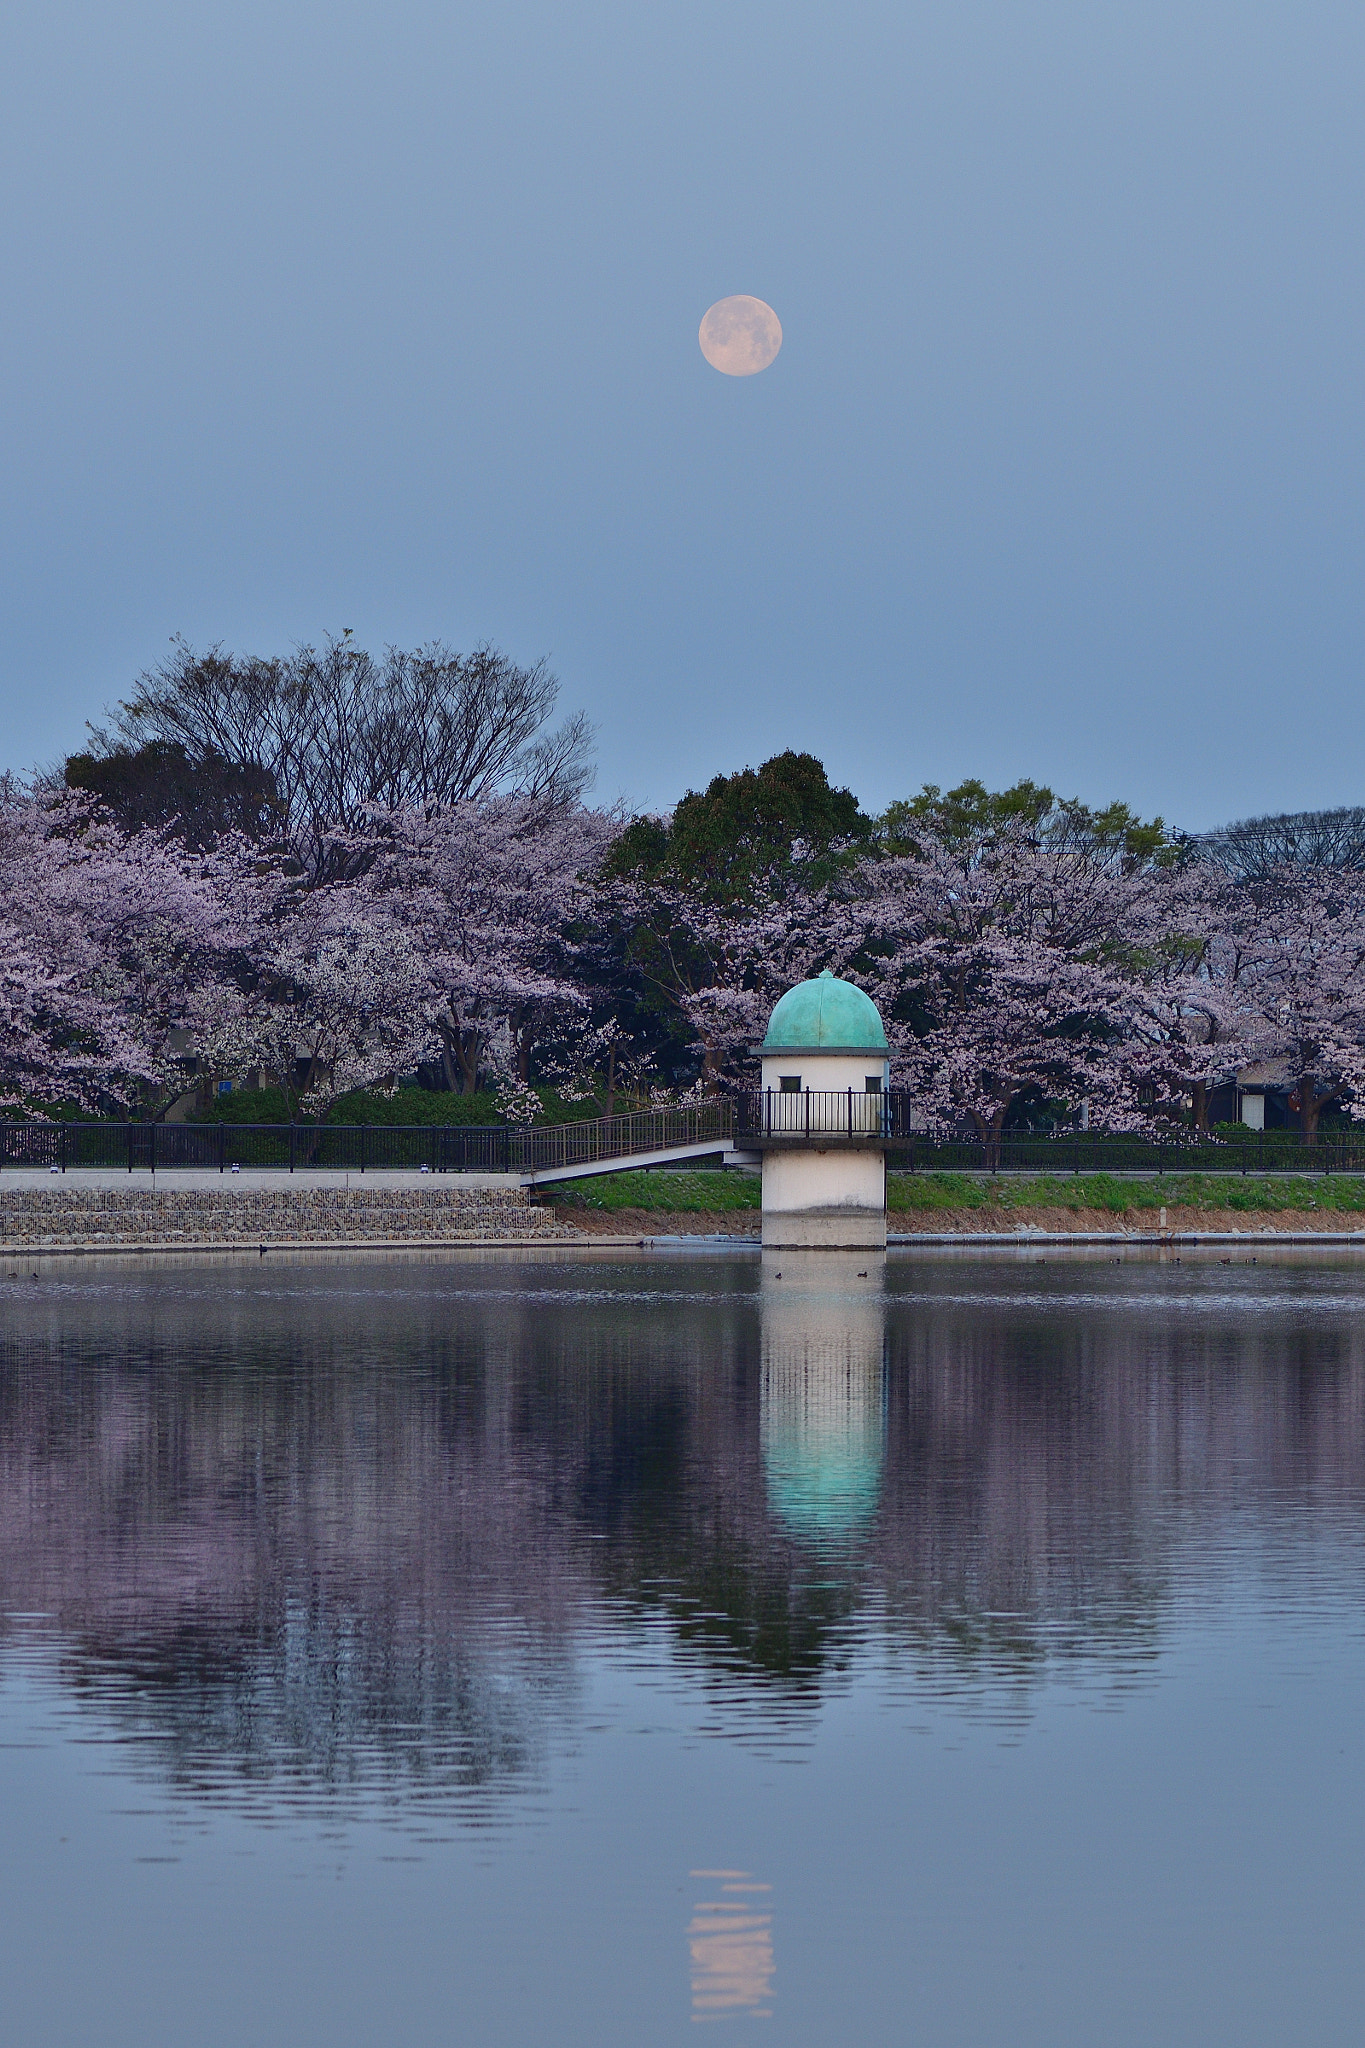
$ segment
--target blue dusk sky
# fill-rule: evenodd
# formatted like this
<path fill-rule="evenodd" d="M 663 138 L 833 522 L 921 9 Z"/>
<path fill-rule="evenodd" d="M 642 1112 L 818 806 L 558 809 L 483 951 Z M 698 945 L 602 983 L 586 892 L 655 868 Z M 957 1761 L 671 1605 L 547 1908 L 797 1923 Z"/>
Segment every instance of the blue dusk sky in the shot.
<path fill-rule="evenodd" d="M 860 4 L 363 0 L 8 2 L 0 22 L 0 460 L 3 466 L 3 762 L 50 762 L 180 634 L 264 653 L 350 626 L 365 644 L 494 640 L 519 660 L 545 656 L 600 729 L 599 795 L 660 807 L 717 771 L 806 747 L 873 807 L 930 781 L 1035 779 L 1198 827 L 1244 813 L 1365 799 L 1362 560 L 1365 10 L 1343 4 L 1149 0 Z M 778 310 L 786 341 L 771 370 L 729 380 L 704 363 L 696 328 L 710 302 L 750 292 Z"/>

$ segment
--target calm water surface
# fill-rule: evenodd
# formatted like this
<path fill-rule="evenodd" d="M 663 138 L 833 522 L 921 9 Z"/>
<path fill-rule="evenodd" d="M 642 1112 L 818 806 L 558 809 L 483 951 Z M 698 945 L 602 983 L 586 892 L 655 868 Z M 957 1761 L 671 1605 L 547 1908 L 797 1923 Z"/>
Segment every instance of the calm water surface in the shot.
<path fill-rule="evenodd" d="M 674 2044 L 708 2028 L 795 2044 L 1356 2043 L 1365 2008 L 1365 1265 L 1352 1253 L 1278 1262 L 793 1255 L 696 1251 L 147 1267 L 0 1264 L 0 2027 L 15 2044 Z"/>

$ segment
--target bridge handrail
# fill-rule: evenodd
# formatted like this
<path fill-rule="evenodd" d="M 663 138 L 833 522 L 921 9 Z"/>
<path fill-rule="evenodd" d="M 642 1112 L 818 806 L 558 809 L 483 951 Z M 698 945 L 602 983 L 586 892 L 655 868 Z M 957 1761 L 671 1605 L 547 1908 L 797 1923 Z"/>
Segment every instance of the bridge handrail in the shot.
<path fill-rule="evenodd" d="M 730 1139 L 734 1126 L 734 1108 L 729 1098 L 711 1098 L 699 1103 L 623 1113 L 569 1124 L 524 1126 L 512 1133 L 512 1154 L 516 1168 L 528 1171 L 581 1164 L 692 1145 L 714 1139 L 720 1144 Z"/>

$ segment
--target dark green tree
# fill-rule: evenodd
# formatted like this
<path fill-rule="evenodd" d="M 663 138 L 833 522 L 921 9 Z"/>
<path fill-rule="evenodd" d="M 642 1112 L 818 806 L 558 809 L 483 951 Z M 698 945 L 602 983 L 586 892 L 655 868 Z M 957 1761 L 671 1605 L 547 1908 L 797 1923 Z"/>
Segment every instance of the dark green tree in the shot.
<path fill-rule="evenodd" d="M 194 761 L 179 742 L 155 740 L 138 747 L 116 746 L 103 753 L 77 753 L 65 760 L 64 777 L 66 787 L 93 795 L 124 832 L 172 829 L 193 851 L 202 852 L 228 832 L 239 831 L 254 839 L 268 839 L 280 829 L 282 818 L 272 775 L 257 764 L 231 762 L 211 748 Z"/>
<path fill-rule="evenodd" d="M 849 790 L 832 787 L 823 764 L 813 755 L 789 750 L 754 768 L 715 777 L 703 792 L 687 791 L 668 821 L 648 817 L 633 821 L 616 844 L 615 869 L 693 889 L 713 903 L 751 902 L 780 891 L 798 875 L 808 885 L 818 886 L 833 870 L 843 852 L 869 842 L 874 827 Z"/>
<path fill-rule="evenodd" d="M 1177 848 L 1161 817 L 1146 823 L 1128 805 L 1117 802 L 1095 811 L 1075 798 L 1059 799 L 1049 787 L 1024 779 L 1004 791 L 990 792 L 981 781 L 971 778 L 948 792 L 928 783 L 917 796 L 892 803 L 875 825 L 877 847 L 889 854 L 919 853 L 926 838 L 933 838 L 970 866 L 1003 836 L 1023 834 L 1036 845 L 1083 855 L 1096 865 L 1132 873 L 1152 865 L 1166 865 L 1178 858 Z"/>
<path fill-rule="evenodd" d="M 637 1046 L 652 1053 L 662 1074 L 681 1079 L 695 1060 L 694 1035 L 677 998 L 709 982 L 713 969 L 685 907 L 690 903 L 738 913 L 799 891 L 817 891 L 872 842 L 873 825 L 849 790 L 833 787 L 822 763 L 812 755 L 789 750 L 753 768 L 714 777 L 704 791 L 687 791 L 669 818 L 643 817 L 632 821 L 615 843 L 607 872 L 621 887 L 604 892 L 603 982 L 611 988 L 616 1016 L 627 1025 Z"/>

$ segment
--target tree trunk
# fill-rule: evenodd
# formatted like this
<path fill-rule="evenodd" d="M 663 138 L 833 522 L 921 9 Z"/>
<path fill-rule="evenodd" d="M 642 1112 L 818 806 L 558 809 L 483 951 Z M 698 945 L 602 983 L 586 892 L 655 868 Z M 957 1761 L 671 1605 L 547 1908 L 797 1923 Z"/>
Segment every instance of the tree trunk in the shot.
<path fill-rule="evenodd" d="M 1328 1088 L 1319 1093 L 1311 1075 L 1301 1075 L 1298 1086 L 1301 1119 L 1306 1143 L 1316 1143 L 1320 1113 L 1334 1097 L 1338 1091 L 1334 1088 Z"/>
<path fill-rule="evenodd" d="M 477 1092 L 478 1065 L 482 1047 L 482 1034 L 477 1030 L 442 1024 L 442 1061 L 447 1083 L 451 1091 L 471 1095 Z M 456 1089 L 457 1074 L 460 1085 Z"/>
<path fill-rule="evenodd" d="M 1206 1136 L 1209 1132 L 1208 1105 L 1208 1081 L 1200 1079 L 1192 1083 L 1192 1117 L 1194 1128 Z"/>
<path fill-rule="evenodd" d="M 460 1092 L 457 1082 L 457 1068 L 452 1053 L 449 1035 L 442 1027 L 441 1061 L 444 1080 L 448 1091 L 454 1093 Z"/>
<path fill-rule="evenodd" d="M 702 1038 L 703 1054 L 702 1077 L 704 1088 L 708 1094 L 716 1094 L 720 1092 L 721 1076 L 721 1058 L 714 1044 Z"/>
<path fill-rule="evenodd" d="M 614 1043 L 609 1047 L 604 1110 L 605 1117 L 610 1118 L 614 1112 L 615 1086 L 615 1055 L 616 1049 Z"/>
<path fill-rule="evenodd" d="M 317 1082 L 320 1068 L 320 1049 L 315 1045 L 308 1055 L 308 1066 L 301 1085 L 297 1081 L 297 1061 L 286 1083 L 287 1089 L 296 1102 L 295 1117 L 303 1101 Z"/>
<path fill-rule="evenodd" d="M 1013 1096 L 1011 1096 L 987 1119 L 974 1110 L 969 1112 L 983 1147 L 983 1163 L 987 1171 L 995 1172 L 999 1170 L 1004 1122 Z"/>
<path fill-rule="evenodd" d="M 457 1052 L 463 1083 L 462 1092 L 469 1097 L 477 1093 L 479 1057 L 482 1049 L 482 1034 L 476 1030 L 462 1030 L 458 1035 Z"/>
<path fill-rule="evenodd" d="M 523 1085 L 529 1085 L 529 1069 L 530 1057 L 534 1042 L 534 1023 L 529 1019 L 519 1027 L 517 1035 L 517 1053 L 518 1075 Z"/>
<path fill-rule="evenodd" d="M 989 1164 L 992 1173 L 999 1170 L 1002 1149 L 1003 1127 L 1009 1105 L 1009 1102 L 1001 1105 L 991 1122 L 989 1148 Z"/>

